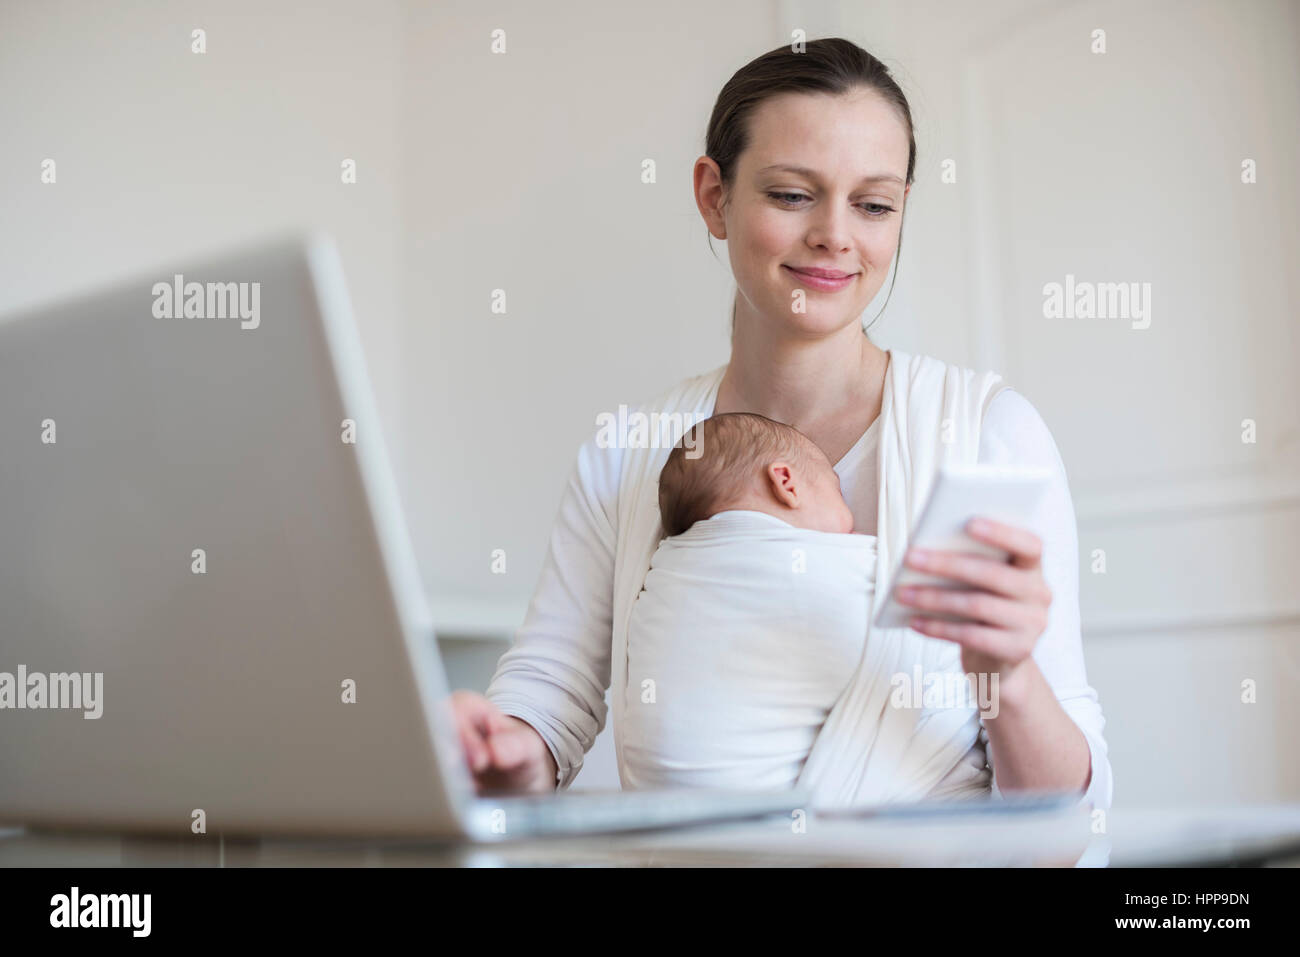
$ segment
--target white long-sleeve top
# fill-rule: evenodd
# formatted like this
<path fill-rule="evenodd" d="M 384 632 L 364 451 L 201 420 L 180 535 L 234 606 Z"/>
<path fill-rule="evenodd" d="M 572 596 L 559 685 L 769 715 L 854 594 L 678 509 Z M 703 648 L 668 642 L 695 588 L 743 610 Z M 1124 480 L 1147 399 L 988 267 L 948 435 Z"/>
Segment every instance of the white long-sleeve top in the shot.
<path fill-rule="evenodd" d="M 512 647 L 502 657 L 485 695 L 504 713 L 529 722 L 545 741 L 557 764 L 557 788 L 569 787 L 606 719 L 605 693 L 610 681 L 617 501 L 623 449 L 598 445 L 596 432 L 580 447 L 561 501 L 543 567 L 527 613 Z M 1082 650 L 1078 598 L 1078 543 L 1076 519 L 1064 466 L 1049 429 L 1029 400 L 1007 387 L 990 402 L 981 427 L 978 462 L 986 464 L 1048 467 L 1054 475 L 1044 500 L 1043 575 L 1053 596 L 1048 623 L 1032 654 L 1064 709 L 1086 737 L 1091 759 L 1091 780 L 1083 798 L 1097 808 L 1111 807 L 1113 785 L 1097 692 L 1088 684 Z M 834 467 L 855 520 L 855 532 L 876 534 L 878 494 L 876 460 L 880 417 Z M 957 767 L 931 792 L 940 796 L 949 781 L 968 780 L 974 769 L 994 766 L 991 744 L 984 728 L 963 761 L 971 767 Z M 998 792 L 995 772 L 990 787 Z"/>

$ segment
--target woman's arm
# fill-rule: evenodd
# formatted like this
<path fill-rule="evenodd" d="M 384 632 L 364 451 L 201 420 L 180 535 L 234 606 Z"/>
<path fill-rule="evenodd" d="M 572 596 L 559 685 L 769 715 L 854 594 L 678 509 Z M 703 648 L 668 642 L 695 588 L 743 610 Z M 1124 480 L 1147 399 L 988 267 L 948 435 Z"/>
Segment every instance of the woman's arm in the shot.
<path fill-rule="evenodd" d="M 616 504 L 622 449 L 599 447 L 594 434 L 581 446 L 564 491 L 550 537 L 548 550 L 528 611 L 511 647 L 501 658 L 485 696 L 504 714 L 526 721 L 544 741 L 557 767 L 555 787 L 566 788 L 581 769 L 583 758 L 606 723 L 605 693 L 610 680 L 613 584 L 616 537 Z"/>
<path fill-rule="evenodd" d="M 1010 668 L 1000 668 L 998 715 L 982 719 L 987 737 L 986 754 L 994 775 L 994 792 L 1029 789 L 1077 789 L 1097 808 L 1110 807 L 1112 796 L 1111 770 L 1102 730 L 1105 724 L 1095 690 L 1088 685 L 1082 649 L 1078 597 L 1078 540 L 1076 519 L 1063 463 L 1047 425 L 1027 399 L 1008 388 L 992 400 L 981 428 L 980 464 L 1044 466 L 1053 472 L 1049 490 L 1040 506 L 1045 534 L 1042 540 L 1040 574 L 1051 598 L 1046 610 L 1046 622 L 1029 653 Z M 943 638 L 948 627 L 939 622 L 923 632 Z M 970 645 L 963 645 L 963 657 L 973 654 Z M 924 616 L 926 610 L 917 604 L 917 614 Z"/>

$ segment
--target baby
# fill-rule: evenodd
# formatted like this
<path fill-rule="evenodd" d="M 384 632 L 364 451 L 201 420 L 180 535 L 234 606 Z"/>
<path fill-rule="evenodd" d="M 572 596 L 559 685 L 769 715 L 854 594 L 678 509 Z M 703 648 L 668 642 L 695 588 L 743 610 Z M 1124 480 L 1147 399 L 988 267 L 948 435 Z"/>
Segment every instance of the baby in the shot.
<path fill-rule="evenodd" d="M 730 413 L 699 421 L 671 452 L 660 476 L 658 495 L 664 530 L 628 623 L 624 754 L 629 788 L 690 787 L 783 789 L 793 786 L 830 709 L 856 673 L 865 646 L 876 559 L 875 537 L 852 534 L 853 518 L 828 457 L 800 431 L 757 414 Z"/>
<path fill-rule="evenodd" d="M 665 536 L 682 534 L 698 521 L 706 520 L 723 511 L 740 510 L 764 512 L 798 528 L 837 533 L 852 533 L 854 520 L 831 462 L 818 446 L 797 429 L 755 413 L 725 413 L 698 422 L 673 449 L 660 475 L 658 497 Z"/>

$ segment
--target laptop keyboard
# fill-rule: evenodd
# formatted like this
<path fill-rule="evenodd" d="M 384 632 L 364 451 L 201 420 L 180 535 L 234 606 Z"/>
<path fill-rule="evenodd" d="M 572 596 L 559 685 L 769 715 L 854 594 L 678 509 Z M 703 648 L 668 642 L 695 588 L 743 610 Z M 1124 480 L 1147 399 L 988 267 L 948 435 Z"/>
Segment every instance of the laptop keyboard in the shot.
<path fill-rule="evenodd" d="M 732 820 L 778 813 L 787 815 L 802 804 L 798 792 L 725 792 L 698 790 L 642 791 L 577 791 L 546 795 L 478 797 L 471 804 L 469 815 L 473 836 L 497 839 L 525 835 L 637 830 L 709 821 Z"/>

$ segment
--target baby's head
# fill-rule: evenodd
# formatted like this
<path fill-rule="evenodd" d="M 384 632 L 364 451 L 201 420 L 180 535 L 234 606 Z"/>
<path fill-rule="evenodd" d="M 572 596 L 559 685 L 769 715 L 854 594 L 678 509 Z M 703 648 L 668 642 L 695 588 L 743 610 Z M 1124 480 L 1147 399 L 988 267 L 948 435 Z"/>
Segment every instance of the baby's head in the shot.
<path fill-rule="evenodd" d="M 739 509 L 759 511 L 775 516 L 796 527 L 845 534 L 853 530 L 853 518 L 832 465 L 820 448 L 796 429 L 755 413 L 724 413 L 696 423 L 670 453 L 659 479 L 659 505 L 665 535 L 676 535 L 724 510 Z"/>

